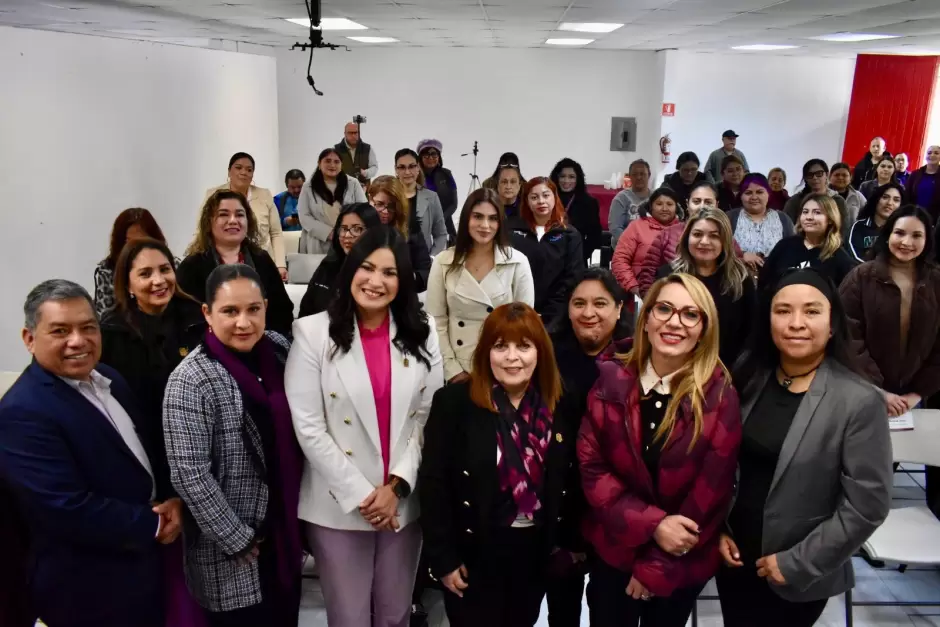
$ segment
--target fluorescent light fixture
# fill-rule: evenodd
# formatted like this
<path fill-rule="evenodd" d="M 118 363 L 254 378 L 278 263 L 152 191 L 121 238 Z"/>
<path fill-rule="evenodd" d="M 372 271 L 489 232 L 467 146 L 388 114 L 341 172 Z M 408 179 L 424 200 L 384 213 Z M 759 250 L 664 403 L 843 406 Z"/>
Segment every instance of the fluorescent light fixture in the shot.
<path fill-rule="evenodd" d="M 320 30 L 324 31 L 341 30 L 364 30 L 369 27 L 357 23 L 345 18 L 321 18 L 320 26 Z M 308 18 L 293 18 L 285 20 L 309 29 L 310 21 Z"/>
<path fill-rule="evenodd" d="M 563 46 L 581 46 L 589 44 L 595 41 L 595 39 L 565 38 L 550 38 L 545 41 L 545 44 Z"/>
<path fill-rule="evenodd" d="M 753 44 L 747 45 L 733 46 L 732 49 L 742 51 L 773 51 L 794 49 L 800 47 L 795 45 L 765 44 Z"/>
<path fill-rule="evenodd" d="M 345 38 L 362 43 L 382 44 L 383 43 L 394 43 L 400 40 L 391 37 L 369 36 L 350 36 Z"/>
<path fill-rule="evenodd" d="M 864 33 L 853 33 L 844 32 L 812 37 L 810 39 L 833 42 L 841 42 L 846 43 L 879 40 L 892 39 L 902 37 L 899 35 Z"/>
<path fill-rule="evenodd" d="M 590 33 L 609 33 L 622 27 L 624 24 L 616 23 L 590 23 L 564 22 L 558 28 L 558 30 L 565 31 L 583 32 Z"/>

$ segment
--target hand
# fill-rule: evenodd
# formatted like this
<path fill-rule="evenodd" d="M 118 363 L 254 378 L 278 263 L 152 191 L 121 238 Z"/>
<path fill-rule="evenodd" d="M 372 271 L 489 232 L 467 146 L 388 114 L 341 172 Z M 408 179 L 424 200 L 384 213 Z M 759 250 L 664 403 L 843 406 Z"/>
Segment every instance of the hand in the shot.
<path fill-rule="evenodd" d="M 719 546 L 719 551 L 727 566 L 734 567 L 742 567 L 743 563 L 740 559 L 740 552 L 735 542 L 729 535 L 722 533 L 720 537 Z"/>
<path fill-rule="evenodd" d="M 360 169 L 360 173 L 362 178 L 368 178 L 368 173 L 366 169 Z"/>
<path fill-rule="evenodd" d="M 756 563 L 758 570 L 757 575 L 762 578 L 766 578 L 772 584 L 780 586 L 787 585 L 787 582 L 779 569 L 776 554 L 760 558 Z"/>
<path fill-rule="evenodd" d="M 288 280 L 288 273 L 287 268 L 281 267 L 279 267 L 278 270 L 282 281 L 285 282 Z"/>
<path fill-rule="evenodd" d="M 682 556 L 694 547 L 698 541 L 699 526 L 695 522 L 681 515 L 671 515 L 664 518 L 657 527 L 653 536 L 659 546 L 665 551 L 675 556 Z"/>
<path fill-rule="evenodd" d="M 447 589 L 458 597 L 463 597 L 463 591 L 467 589 L 468 585 L 467 581 L 468 577 L 468 572 L 465 566 L 461 565 L 458 569 L 449 574 L 444 576 L 441 580 Z"/>
<path fill-rule="evenodd" d="M 391 518 L 398 515 L 397 507 L 400 501 L 389 484 L 376 488 L 359 506 L 360 513 L 367 522 L 374 526 L 384 523 L 389 523 Z"/>
<path fill-rule="evenodd" d="M 449 384 L 454 384 L 470 380 L 470 375 L 464 371 L 447 380 Z"/>
<path fill-rule="evenodd" d="M 176 497 L 155 505 L 152 511 L 160 516 L 160 527 L 159 532 L 156 538 L 159 543 L 166 544 L 171 544 L 178 538 L 182 530 L 182 502 L 180 498 Z"/>
<path fill-rule="evenodd" d="M 763 267 L 764 263 L 764 258 L 756 253 L 752 253 L 748 252 L 743 254 L 743 261 L 747 264 L 753 268 L 759 268 Z"/>
<path fill-rule="evenodd" d="M 627 595 L 636 600 L 640 600 L 647 601 L 653 596 L 640 582 L 633 577 L 632 576 L 626 589 Z"/>
<path fill-rule="evenodd" d="M 900 396 L 887 392 L 884 393 L 888 415 L 891 417 L 899 416 L 909 410 L 905 397 Z"/>
<path fill-rule="evenodd" d="M 915 393 L 909 393 L 902 396 L 901 398 L 905 400 L 906 403 L 909 410 L 914 408 L 921 402 L 922 398 L 921 396 Z"/>
<path fill-rule="evenodd" d="M 250 564 L 257 559 L 260 553 L 259 545 L 262 540 L 253 540 L 253 544 L 248 552 L 237 557 L 236 560 L 239 565 L 245 566 Z"/>
<path fill-rule="evenodd" d="M 298 224 L 298 218 L 299 217 L 291 215 L 293 216 L 288 216 L 285 220 L 288 225 L 290 226 L 294 226 Z"/>

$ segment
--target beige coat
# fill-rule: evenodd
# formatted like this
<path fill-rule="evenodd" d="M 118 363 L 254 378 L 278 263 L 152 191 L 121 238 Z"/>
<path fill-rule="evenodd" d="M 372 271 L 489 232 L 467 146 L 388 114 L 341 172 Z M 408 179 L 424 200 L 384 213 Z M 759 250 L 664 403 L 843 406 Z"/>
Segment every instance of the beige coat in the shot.
<path fill-rule="evenodd" d="M 251 185 L 249 189 L 249 204 L 257 220 L 261 247 L 265 249 L 275 262 L 278 268 L 286 268 L 286 258 L 279 213 L 274 202 L 271 192 L 267 189 Z M 227 183 L 207 190 L 203 201 L 203 205 L 215 191 L 231 189 Z"/>
<path fill-rule="evenodd" d="M 434 318 L 444 367 L 445 381 L 463 372 L 470 373 L 472 358 L 484 320 L 495 307 L 517 301 L 533 306 L 535 297 L 534 282 L 529 262 L 524 254 L 514 249 L 508 248 L 509 258 L 496 247 L 494 268 L 480 283 L 464 268 L 450 272 L 454 258 L 454 248 L 449 248 L 434 258 L 430 273 L 425 305 L 426 312 Z"/>

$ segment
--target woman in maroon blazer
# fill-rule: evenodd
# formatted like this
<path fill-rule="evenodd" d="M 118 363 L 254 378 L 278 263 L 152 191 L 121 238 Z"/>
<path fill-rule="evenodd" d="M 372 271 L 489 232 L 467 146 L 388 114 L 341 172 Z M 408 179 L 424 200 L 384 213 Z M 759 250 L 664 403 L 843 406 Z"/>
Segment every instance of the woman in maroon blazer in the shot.
<path fill-rule="evenodd" d="M 635 339 L 618 343 L 600 357 L 598 380 L 591 391 L 577 446 L 584 490 L 590 509 L 584 524 L 585 536 L 596 551 L 587 592 L 592 627 L 683 627 L 699 594 L 720 566 L 719 537 L 731 501 L 741 432 L 740 404 L 729 374 L 718 358 L 719 344 L 716 307 L 704 284 L 689 274 L 675 274 L 654 283 L 640 312 Z"/>

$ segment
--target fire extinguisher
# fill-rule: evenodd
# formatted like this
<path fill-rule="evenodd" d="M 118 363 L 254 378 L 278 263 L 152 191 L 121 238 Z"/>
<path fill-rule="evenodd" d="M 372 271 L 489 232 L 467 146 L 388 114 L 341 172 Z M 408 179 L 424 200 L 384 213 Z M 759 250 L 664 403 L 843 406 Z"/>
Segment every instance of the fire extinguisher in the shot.
<path fill-rule="evenodd" d="M 667 134 L 659 139 L 659 144 L 661 155 L 661 162 L 665 164 L 669 163 L 671 154 L 670 150 L 671 142 L 670 136 L 671 135 Z"/>

